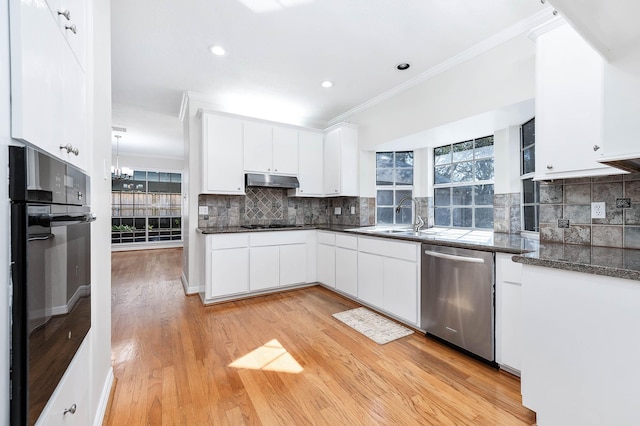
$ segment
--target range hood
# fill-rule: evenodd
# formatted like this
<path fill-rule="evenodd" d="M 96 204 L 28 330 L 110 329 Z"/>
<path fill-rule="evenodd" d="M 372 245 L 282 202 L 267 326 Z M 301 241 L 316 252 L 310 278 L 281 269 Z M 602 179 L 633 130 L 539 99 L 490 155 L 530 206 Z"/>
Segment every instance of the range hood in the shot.
<path fill-rule="evenodd" d="M 299 182 L 296 176 L 289 176 L 255 173 L 247 173 L 245 181 L 247 187 L 262 187 L 285 188 L 290 189 L 295 188 L 299 188 Z"/>
<path fill-rule="evenodd" d="M 599 163 L 616 168 L 629 172 L 640 172 L 640 153 L 635 155 L 626 155 L 616 156 L 604 157 L 598 160 Z"/>

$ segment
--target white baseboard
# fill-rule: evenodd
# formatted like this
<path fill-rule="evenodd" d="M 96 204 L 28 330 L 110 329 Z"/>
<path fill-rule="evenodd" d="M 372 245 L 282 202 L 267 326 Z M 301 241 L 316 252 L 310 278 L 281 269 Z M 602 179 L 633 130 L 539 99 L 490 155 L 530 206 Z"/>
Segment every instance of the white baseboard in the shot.
<path fill-rule="evenodd" d="M 190 295 L 199 293 L 204 291 L 204 287 L 202 286 L 190 286 L 188 281 L 184 273 L 184 271 L 182 271 L 181 276 L 181 280 L 185 294 Z"/>
<path fill-rule="evenodd" d="M 109 401 L 110 395 L 114 380 L 113 368 L 110 367 L 104 382 L 101 395 L 97 405 L 96 414 L 93 423 L 94 426 L 99 426 L 103 424 L 104 418 Z"/>
<path fill-rule="evenodd" d="M 184 246 L 183 241 L 168 241 L 166 242 L 159 242 L 137 243 L 111 244 L 111 252 L 126 251 L 145 250 L 154 249 L 181 248 Z"/>

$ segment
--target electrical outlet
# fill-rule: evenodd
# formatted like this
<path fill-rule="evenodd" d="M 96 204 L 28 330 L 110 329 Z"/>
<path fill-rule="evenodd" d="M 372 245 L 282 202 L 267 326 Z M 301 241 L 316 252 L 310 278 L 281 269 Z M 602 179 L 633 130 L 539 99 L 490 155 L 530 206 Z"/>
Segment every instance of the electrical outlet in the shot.
<path fill-rule="evenodd" d="M 606 207 L 605 202 L 592 202 L 591 205 L 591 218 L 597 219 L 601 219 L 606 217 Z"/>
<path fill-rule="evenodd" d="M 334 209 L 334 213 L 335 215 L 339 215 L 343 214 L 341 212 L 341 207 L 335 207 Z"/>
<path fill-rule="evenodd" d="M 350 209 L 350 212 L 353 216 L 355 213 L 355 206 L 352 206 Z"/>
<path fill-rule="evenodd" d="M 201 215 L 208 215 L 208 206 L 199 206 L 198 209 L 198 214 Z"/>

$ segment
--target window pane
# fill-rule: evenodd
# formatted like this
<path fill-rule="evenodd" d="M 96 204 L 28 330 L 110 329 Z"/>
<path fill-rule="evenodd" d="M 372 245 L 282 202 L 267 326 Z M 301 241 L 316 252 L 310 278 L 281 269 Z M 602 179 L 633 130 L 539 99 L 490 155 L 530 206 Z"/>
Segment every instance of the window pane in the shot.
<path fill-rule="evenodd" d="M 524 230 L 538 232 L 537 225 L 537 213 L 536 215 L 537 206 L 524 206 L 523 209 L 524 226 Z"/>
<path fill-rule="evenodd" d="M 400 212 L 396 214 L 396 218 L 395 219 L 397 224 L 411 224 L 412 222 L 412 209 L 411 204 L 407 205 L 403 203 L 403 207 L 401 207 Z"/>
<path fill-rule="evenodd" d="M 389 168 L 393 167 L 393 152 L 379 152 L 377 153 L 376 154 L 376 167 L 379 168 Z"/>
<path fill-rule="evenodd" d="M 393 195 L 393 190 L 378 190 L 377 193 L 377 197 L 376 201 L 377 205 L 384 206 L 391 206 L 394 204 Z"/>
<path fill-rule="evenodd" d="M 396 205 L 403 199 L 407 197 L 412 197 L 412 191 L 410 190 L 397 190 L 396 193 L 396 199 L 395 203 Z M 411 205 L 411 202 L 407 200 L 408 201 L 404 201 L 410 205 Z"/>
<path fill-rule="evenodd" d="M 413 169 L 411 168 L 405 168 L 401 169 L 396 169 L 396 184 L 399 185 L 412 185 L 413 183 Z"/>
<path fill-rule="evenodd" d="M 393 185 L 393 169 L 377 169 L 376 174 L 376 185 Z"/>
<path fill-rule="evenodd" d="M 392 207 L 377 207 L 377 223 L 388 224 L 393 224 L 394 210 Z"/>
<path fill-rule="evenodd" d="M 442 184 L 451 182 L 451 178 L 453 166 L 436 166 L 434 172 L 434 176 L 435 184 Z"/>
<path fill-rule="evenodd" d="M 475 144 L 475 159 L 482 158 L 493 157 L 494 153 L 493 144 L 493 136 L 487 136 L 487 137 L 476 139 Z"/>
<path fill-rule="evenodd" d="M 136 180 L 143 181 L 147 180 L 147 173 L 144 171 L 142 171 L 134 170 L 133 176 L 133 180 Z"/>
<path fill-rule="evenodd" d="M 494 185 L 492 184 L 488 184 L 484 185 L 475 185 L 475 198 L 474 205 L 493 205 Z"/>
<path fill-rule="evenodd" d="M 148 172 L 147 175 L 147 180 L 151 182 L 151 181 L 155 182 L 159 181 L 159 179 L 158 172 Z"/>
<path fill-rule="evenodd" d="M 413 154 L 412 150 L 407 152 L 396 152 L 395 155 L 395 161 L 396 159 L 395 167 L 409 167 L 413 168 Z"/>
<path fill-rule="evenodd" d="M 473 200 L 472 197 L 472 192 L 473 186 L 463 186 L 461 187 L 456 187 L 452 188 L 452 205 L 471 205 Z"/>
<path fill-rule="evenodd" d="M 451 145 L 440 147 L 434 149 L 434 164 L 437 165 L 447 164 L 451 163 Z"/>
<path fill-rule="evenodd" d="M 535 147 L 531 146 L 522 152 L 522 174 L 526 174 L 531 173 L 535 171 Z"/>
<path fill-rule="evenodd" d="M 482 160 L 476 161 L 476 180 L 479 181 L 492 180 L 494 177 L 494 166 L 493 159 L 488 159 L 486 160 Z"/>
<path fill-rule="evenodd" d="M 434 200 L 435 206 L 449 206 L 451 201 L 450 198 L 451 189 L 449 188 L 436 188 L 434 191 Z"/>
<path fill-rule="evenodd" d="M 535 193 L 535 187 L 534 182 L 530 179 L 525 179 L 522 181 L 523 187 L 523 203 L 528 204 L 534 203 L 536 202 Z"/>
<path fill-rule="evenodd" d="M 473 175 L 473 162 L 466 162 L 453 165 L 454 168 L 451 174 L 451 182 L 468 182 L 473 181 L 474 176 Z"/>
<path fill-rule="evenodd" d="M 467 141 L 453 144 L 453 162 L 466 161 L 473 159 L 473 141 Z"/>
<path fill-rule="evenodd" d="M 451 226 L 451 208 L 440 208 L 436 207 L 434 210 L 434 220 L 436 226 Z"/>
<path fill-rule="evenodd" d="M 460 227 L 472 227 L 473 208 L 452 208 L 452 222 L 453 226 Z"/>
<path fill-rule="evenodd" d="M 493 228 L 493 208 L 475 208 L 475 228 L 489 229 Z"/>
<path fill-rule="evenodd" d="M 535 118 L 534 118 L 527 122 L 522 125 L 522 148 L 525 148 L 534 144 L 535 142 Z"/>

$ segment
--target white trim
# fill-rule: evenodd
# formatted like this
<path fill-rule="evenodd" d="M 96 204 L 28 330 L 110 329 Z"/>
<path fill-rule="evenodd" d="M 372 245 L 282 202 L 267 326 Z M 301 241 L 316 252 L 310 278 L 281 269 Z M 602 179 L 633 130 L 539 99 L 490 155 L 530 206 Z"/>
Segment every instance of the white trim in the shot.
<path fill-rule="evenodd" d="M 93 426 L 99 426 L 103 424 L 104 416 L 106 413 L 106 409 L 108 405 L 114 380 L 113 368 L 110 366 L 103 385 L 101 394 L 97 404 L 95 416 L 93 422 Z"/>
<path fill-rule="evenodd" d="M 490 50 L 520 35 L 528 32 L 546 22 L 555 18 L 552 13 L 553 8 L 549 7 L 519 22 L 488 38 L 466 50 L 429 69 L 413 78 L 367 101 L 344 113 L 330 120 L 329 125 L 335 124 L 345 120 L 352 115 L 370 108 L 394 96 L 418 85 L 458 65 Z"/>
<path fill-rule="evenodd" d="M 129 251 L 146 250 L 157 249 L 178 248 L 182 248 L 184 245 L 184 241 L 180 240 L 175 240 L 171 241 L 152 242 L 136 243 L 120 243 L 111 245 L 111 252 Z"/>
<path fill-rule="evenodd" d="M 181 280 L 185 294 L 188 295 L 203 293 L 205 289 L 203 285 L 191 287 L 185 275 L 183 270 L 181 274 Z"/>

